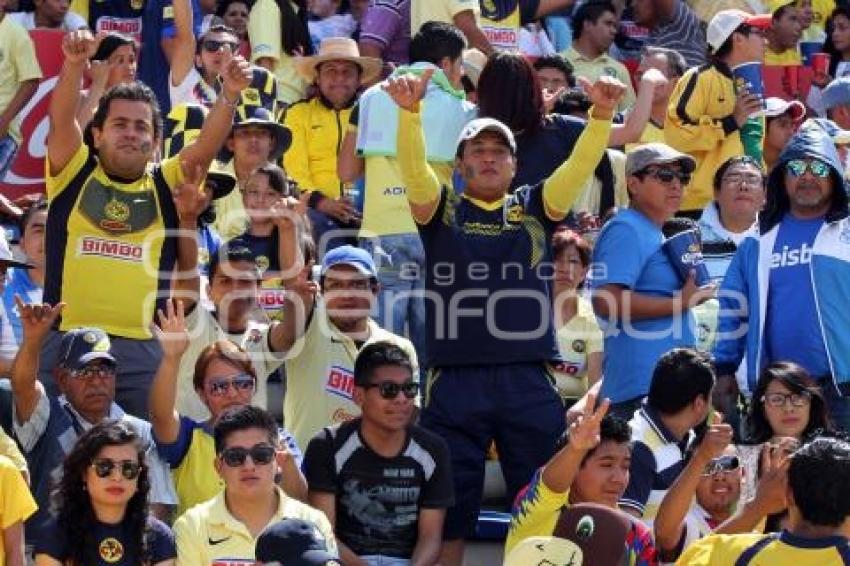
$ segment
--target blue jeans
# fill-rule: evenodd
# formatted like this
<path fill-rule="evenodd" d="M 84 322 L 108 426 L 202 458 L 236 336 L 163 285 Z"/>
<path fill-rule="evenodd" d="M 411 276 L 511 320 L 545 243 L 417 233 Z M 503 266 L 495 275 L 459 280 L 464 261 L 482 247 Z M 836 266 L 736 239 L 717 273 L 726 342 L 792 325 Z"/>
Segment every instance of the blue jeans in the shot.
<path fill-rule="evenodd" d="M 399 335 L 406 335 L 413 343 L 420 364 L 424 363 L 425 355 L 425 305 L 424 298 L 425 252 L 418 233 L 410 233 L 378 237 L 360 240 L 360 246 L 372 255 L 378 269 L 380 289 L 377 299 L 377 320 L 382 327 Z M 406 324 L 408 331 L 404 333 Z"/>
<path fill-rule="evenodd" d="M 115 357 L 117 364 L 116 388 L 114 400 L 125 412 L 149 421 L 148 395 L 153 379 L 162 357 L 162 350 L 157 339 L 141 340 L 110 336 L 111 346 L 110 353 Z M 59 349 L 62 333 L 58 331 L 50 331 L 42 346 L 39 362 L 39 378 L 49 395 L 56 396 L 60 393 L 53 374 L 60 353 Z"/>
<path fill-rule="evenodd" d="M 0 181 L 2 181 L 11 167 L 17 153 L 18 145 L 8 133 L 7 135 L 0 140 Z"/>
<path fill-rule="evenodd" d="M 407 566 L 410 564 L 410 560 L 401 558 L 378 555 L 360 556 L 360 558 L 370 566 Z"/>

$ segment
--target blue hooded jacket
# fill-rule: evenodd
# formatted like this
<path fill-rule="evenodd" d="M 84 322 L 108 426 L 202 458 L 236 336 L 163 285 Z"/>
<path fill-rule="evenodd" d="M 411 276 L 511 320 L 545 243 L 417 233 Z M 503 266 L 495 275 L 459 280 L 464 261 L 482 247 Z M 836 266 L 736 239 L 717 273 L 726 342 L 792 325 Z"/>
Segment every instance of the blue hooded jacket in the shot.
<path fill-rule="evenodd" d="M 744 239 L 730 265 L 719 292 L 720 310 L 718 324 L 718 337 L 714 352 L 718 375 L 734 375 L 746 355 L 746 365 L 738 374 L 739 387 L 746 395 L 754 391 L 761 370 L 770 360 L 765 360 L 763 348 L 771 257 L 781 221 L 791 207 L 784 183 L 785 164 L 792 159 L 815 158 L 829 164 L 833 182 L 832 205 L 814 242 L 810 265 L 815 301 L 834 383 L 842 394 L 850 396 L 850 310 L 846 303 L 850 293 L 850 222 L 848 218 L 848 199 L 843 179 L 843 169 L 832 140 L 816 125 L 805 126 L 790 140 L 768 178 L 766 207 L 759 220 L 759 234 Z"/>

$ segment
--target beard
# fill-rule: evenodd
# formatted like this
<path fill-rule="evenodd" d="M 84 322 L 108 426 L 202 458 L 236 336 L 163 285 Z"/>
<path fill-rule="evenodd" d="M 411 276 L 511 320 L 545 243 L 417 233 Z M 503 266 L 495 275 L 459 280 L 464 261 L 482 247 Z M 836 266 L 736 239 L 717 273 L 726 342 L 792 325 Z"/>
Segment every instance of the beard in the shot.
<path fill-rule="evenodd" d="M 829 191 L 825 191 L 817 181 L 798 181 L 796 188 L 789 196 L 792 203 L 801 208 L 819 208 L 829 203 L 830 196 Z"/>

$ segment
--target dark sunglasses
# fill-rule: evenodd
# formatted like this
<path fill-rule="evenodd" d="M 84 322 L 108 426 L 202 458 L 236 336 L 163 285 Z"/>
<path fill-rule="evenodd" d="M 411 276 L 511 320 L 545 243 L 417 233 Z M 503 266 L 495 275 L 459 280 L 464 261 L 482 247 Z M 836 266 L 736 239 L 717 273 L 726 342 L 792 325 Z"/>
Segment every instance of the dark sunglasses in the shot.
<path fill-rule="evenodd" d="M 212 378 L 209 384 L 209 393 L 214 396 L 225 396 L 232 388 L 237 391 L 244 391 L 253 390 L 255 381 L 252 376 L 245 374 L 241 374 L 231 379 L 223 378 Z"/>
<path fill-rule="evenodd" d="M 141 469 L 140 463 L 134 461 L 126 460 L 117 461 L 106 458 L 98 458 L 93 461 L 91 465 L 94 469 L 96 475 L 100 478 L 107 478 L 111 476 L 114 469 L 119 468 L 122 476 L 128 480 L 134 480 L 139 476 Z"/>
<path fill-rule="evenodd" d="M 396 398 L 401 391 L 407 399 L 411 399 L 415 398 L 419 390 L 419 383 L 414 381 L 408 381 L 402 384 L 392 382 L 370 383 L 365 386 L 366 389 L 374 388 L 378 388 L 381 397 L 388 400 L 392 400 Z"/>
<path fill-rule="evenodd" d="M 95 378 L 102 379 L 107 379 L 114 378 L 116 374 L 116 366 L 109 364 L 104 364 L 102 365 L 86 366 L 77 370 L 70 370 L 69 375 L 75 379 L 80 380 L 91 380 Z"/>
<path fill-rule="evenodd" d="M 234 53 L 238 48 L 238 43 L 230 41 L 222 41 L 210 39 L 207 39 L 202 42 L 202 47 L 205 51 L 212 52 L 216 52 L 225 47 L 229 46 Z"/>
<path fill-rule="evenodd" d="M 271 446 L 263 444 L 258 444 L 249 449 L 242 447 L 233 447 L 224 449 L 221 453 L 221 458 L 224 463 L 230 467 L 238 467 L 244 465 L 248 456 L 250 456 L 253 463 L 257 465 L 267 465 L 275 458 L 275 449 Z"/>
<path fill-rule="evenodd" d="M 678 179 L 683 186 L 689 184 L 692 176 L 688 173 L 678 171 L 666 168 L 658 168 L 658 169 L 645 170 L 644 174 L 653 177 L 664 184 L 668 185 L 673 182 L 674 179 Z"/>
<path fill-rule="evenodd" d="M 819 160 L 814 159 L 809 162 L 801 159 L 795 159 L 787 162 L 786 166 L 788 173 L 795 177 L 800 177 L 805 174 L 807 168 L 816 177 L 821 178 L 825 178 L 829 176 L 830 172 L 829 166 L 825 163 Z"/>
<path fill-rule="evenodd" d="M 707 464 L 702 474 L 704 476 L 710 476 L 719 473 L 731 472 L 737 470 L 740 466 L 740 462 L 737 456 L 727 456 L 729 455 L 716 458 Z"/>

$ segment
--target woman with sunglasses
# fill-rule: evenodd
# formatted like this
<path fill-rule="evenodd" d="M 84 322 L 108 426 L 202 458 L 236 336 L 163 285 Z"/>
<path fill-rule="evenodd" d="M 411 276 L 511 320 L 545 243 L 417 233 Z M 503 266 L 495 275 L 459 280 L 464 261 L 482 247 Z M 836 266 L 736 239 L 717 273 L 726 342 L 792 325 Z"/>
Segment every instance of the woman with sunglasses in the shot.
<path fill-rule="evenodd" d="M 150 487 L 147 467 L 144 460 L 144 451 L 139 435 L 131 425 L 123 421 L 107 420 L 94 426 L 79 438 L 74 448 L 64 459 L 62 475 L 55 492 L 56 514 L 47 524 L 35 550 L 35 566 L 169 566 L 175 564 L 176 550 L 173 535 L 168 527 L 148 514 L 147 499 Z"/>
<path fill-rule="evenodd" d="M 159 326 L 155 329 L 163 351 L 163 357 L 150 391 L 151 424 L 159 453 L 170 465 L 178 498 L 178 514 L 217 495 L 222 489 L 221 481 L 211 472 L 210 464 L 216 457 L 212 433 L 213 429 L 223 412 L 231 407 L 249 405 L 256 388 L 256 376 L 250 359 L 246 352 L 229 340 L 220 340 L 204 348 L 196 361 L 193 382 L 196 393 L 211 415 L 208 421 L 199 422 L 178 413 L 175 408 L 178 370 L 181 357 L 188 347 L 189 335 L 186 329 L 182 302 L 172 300 L 167 301 L 166 311 L 159 311 Z M 306 500 L 306 481 L 299 470 L 301 455 L 295 442 L 287 431 L 281 431 L 281 441 L 274 456 L 282 472 L 280 485 L 287 494 L 297 499 Z"/>
<path fill-rule="evenodd" d="M 553 298 L 559 350 L 564 361 L 554 365 L 556 384 L 561 396 L 571 404 L 584 395 L 589 387 L 596 383 L 602 376 L 602 333 L 589 301 L 580 295 L 589 269 L 592 251 L 590 245 L 576 233 L 570 230 L 560 230 L 551 238 L 554 262 Z"/>
<path fill-rule="evenodd" d="M 749 411 L 744 444 L 738 447 L 745 472 L 745 485 L 743 491 L 743 500 L 747 501 L 754 495 L 758 476 L 761 454 L 765 447 L 792 452 L 810 435 L 820 430 L 829 430 L 831 426 L 821 390 L 802 367 L 792 362 L 775 362 L 763 370 L 753 395 Z"/>

